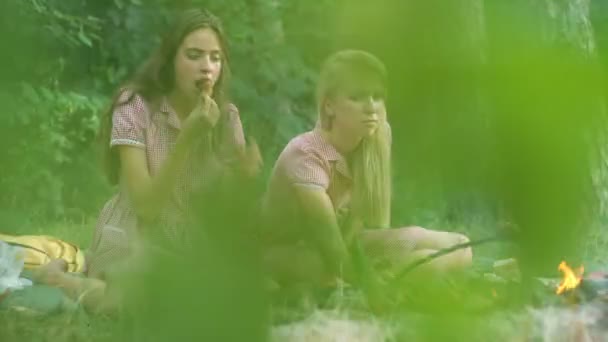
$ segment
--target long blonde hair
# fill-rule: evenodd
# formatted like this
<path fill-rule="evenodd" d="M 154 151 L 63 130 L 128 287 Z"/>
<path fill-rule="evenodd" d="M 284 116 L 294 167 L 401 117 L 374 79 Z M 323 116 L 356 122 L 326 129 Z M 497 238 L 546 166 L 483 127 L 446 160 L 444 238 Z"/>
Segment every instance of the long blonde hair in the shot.
<path fill-rule="evenodd" d="M 351 207 L 351 219 L 360 219 L 368 228 L 388 228 L 390 224 L 392 178 L 391 167 L 391 132 L 385 113 L 380 113 L 380 122 L 377 129 L 372 135 L 365 137 L 349 159 L 353 178 L 353 187 Z M 319 116 L 319 123 L 323 129 L 330 130 L 332 125 L 331 118 L 324 113 L 323 106 L 325 99 L 333 96 L 350 82 L 368 81 L 374 79 L 380 82 L 382 86 L 386 88 L 386 70 L 381 61 L 369 53 L 357 50 L 344 50 L 334 54 L 325 61 L 319 77 L 317 91 L 317 100 Z"/>

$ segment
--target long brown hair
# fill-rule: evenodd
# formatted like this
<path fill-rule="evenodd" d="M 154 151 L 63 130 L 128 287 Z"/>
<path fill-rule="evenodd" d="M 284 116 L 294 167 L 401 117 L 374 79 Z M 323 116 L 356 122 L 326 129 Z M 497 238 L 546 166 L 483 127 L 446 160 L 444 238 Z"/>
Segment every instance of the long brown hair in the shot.
<path fill-rule="evenodd" d="M 353 177 L 353 188 L 351 210 L 351 215 L 363 221 L 366 226 L 374 228 L 388 228 L 390 224 L 391 198 L 391 133 L 385 113 L 380 113 L 380 121 L 378 128 L 372 135 L 363 139 L 350 158 Z M 386 70 L 383 64 L 379 59 L 367 52 L 356 50 L 345 50 L 336 53 L 329 57 L 324 64 L 319 77 L 317 91 L 317 100 L 319 115 L 319 123 L 324 130 L 332 130 L 332 118 L 324 113 L 323 102 L 345 88 L 351 82 L 368 82 L 372 80 L 379 82 L 386 93 Z"/>
<path fill-rule="evenodd" d="M 169 94 L 174 89 L 175 77 L 174 61 L 179 48 L 186 36 L 192 32 L 202 28 L 208 28 L 214 31 L 220 43 L 222 62 L 221 72 L 218 80 L 214 87 L 212 97 L 217 103 L 221 111 L 225 111 L 229 100 L 227 94 L 228 85 L 230 76 L 229 59 L 227 41 L 220 20 L 208 11 L 199 9 L 189 9 L 181 13 L 164 36 L 160 45 L 135 73 L 132 78 L 119 87 L 108 108 L 103 114 L 98 139 L 101 145 L 102 162 L 105 173 L 111 184 L 117 184 L 119 177 L 119 162 L 118 155 L 110 146 L 113 112 L 116 107 L 130 101 L 134 95 L 138 94 L 149 104 L 157 104 L 160 98 Z M 129 91 L 130 96 L 126 100 L 118 102 L 125 91 Z"/>

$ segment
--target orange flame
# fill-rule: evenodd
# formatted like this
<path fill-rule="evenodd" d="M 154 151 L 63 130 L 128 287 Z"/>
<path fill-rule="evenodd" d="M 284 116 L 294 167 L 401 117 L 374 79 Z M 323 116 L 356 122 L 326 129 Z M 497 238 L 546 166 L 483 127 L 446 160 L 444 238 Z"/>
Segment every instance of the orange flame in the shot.
<path fill-rule="evenodd" d="M 565 261 L 562 261 L 559 265 L 558 270 L 563 273 L 563 278 L 561 282 L 556 289 L 556 294 L 561 294 L 566 291 L 571 290 L 579 286 L 582 279 L 582 275 L 584 271 L 584 267 L 582 266 L 575 270 L 573 270 L 569 267 Z"/>

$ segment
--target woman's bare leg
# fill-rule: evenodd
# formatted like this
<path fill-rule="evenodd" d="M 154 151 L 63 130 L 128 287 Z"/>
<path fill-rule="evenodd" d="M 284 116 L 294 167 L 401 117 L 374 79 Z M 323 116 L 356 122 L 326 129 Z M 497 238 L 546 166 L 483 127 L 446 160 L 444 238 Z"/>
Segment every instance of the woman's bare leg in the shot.
<path fill-rule="evenodd" d="M 82 304 L 89 311 L 98 313 L 101 312 L 109 313 L 116 309 L 116 303 L 106 295 L 106 283 L 100 280 L 91 278 L 84 278 L 73 275 L 66 272 L 67 266 L 63 260 L 59 259 L 55 259 L 45 265 L 38 268 L 33 271 L 33 280 L 37 283 L 55 287 L 61 289 L 67 297 Z"/>
<path fill-rule="evenodd" d="M 431 230 L 419 227 L 407 227 L 397 229 L 400 233 L 404 235 L 404 239 L 412 239 L 416 245 L 416 250 L 438 250 L 451 247 L 455 245 L 466 243 L 470 241 L 468 237 L 459 233 Z M 461 249 L 455 251 L 440 257 L 432 261 L 438 261 L 436 264 L 438 270 L 442 271 L 457 270 L 461 270 L 471 265 L 472 261 L 472 249 L 469 247 Z"/>
<path fill-rule="evenodd" d="M 365 231 L 361 236 L 364 249 L 371 257 L 387 259 L 395 268 L 400 268 L 434 253 L 441 249 L 468 242 L 468 238 L 462 234 L 449 232 L 435 231 L 419 227 L 407 227 L 401 228 Z M 421 271 L 439 273 L 461 270 L 469 266 L 472 261 L 472 248 L 464 248 L 437 258 L 422 266 Z"/>

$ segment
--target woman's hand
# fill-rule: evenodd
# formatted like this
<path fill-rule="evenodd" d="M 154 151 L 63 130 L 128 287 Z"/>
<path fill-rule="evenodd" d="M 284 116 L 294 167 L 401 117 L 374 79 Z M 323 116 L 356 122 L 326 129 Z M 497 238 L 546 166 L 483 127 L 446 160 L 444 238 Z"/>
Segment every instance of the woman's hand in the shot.
<path fill-rule="evenodd" d="M 215 101 L 208 96 L 201 94 L 201 99 L 195 108 L 182 123 L 182 130 L 178 137 L 174 148 L 162 165 L 160 169 L 153 177 L 149 172 L 148 162 L 145 150 L 131 146 L 120 146 L 121 176 L 125 181 L 130 198 L 133 202 L 135 209 L 139 218 L 145 221 L 153 221 L 165 207 L 171 197 L 178 178 L 174 175 L 182 171 L 187 162 L 189 156 L 196 143 L 204 138 L 210 137 L 209 130 L 215 126 L 220 116 L 219 110 Z"/>
<path fill-rule="evenodd" d="M 293 188 L 300 204 L 306 219 L 302 228 L 308 233 L 315 247 L 318 248 L 324 262 L 330 274 L 341 278 L 345 274 L 348 280 L 348 275 L 352 273 L 352 265 L 350 265 L 351 256 L 345 242 L 330 198 L 324 188 L 308 186 L 303 184 L 295 184 Z"/>
<path fill-rule="evenodd" d="M 192 112 L 187 117 L 183 124 L 183 130 L 190 135 L 197 136 L 204 130 L 214 128 L 220 118 L 220 112 L 216 102 L 212 98 L 207 95 L 202 95 L 201 99 Z"/>

